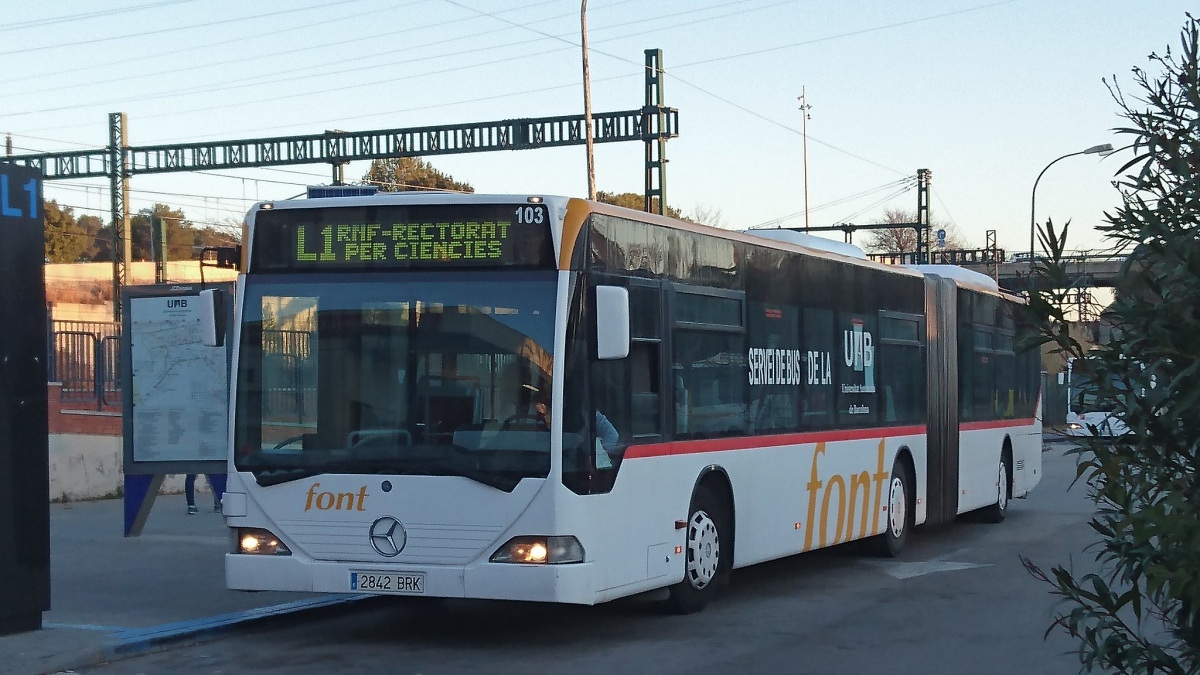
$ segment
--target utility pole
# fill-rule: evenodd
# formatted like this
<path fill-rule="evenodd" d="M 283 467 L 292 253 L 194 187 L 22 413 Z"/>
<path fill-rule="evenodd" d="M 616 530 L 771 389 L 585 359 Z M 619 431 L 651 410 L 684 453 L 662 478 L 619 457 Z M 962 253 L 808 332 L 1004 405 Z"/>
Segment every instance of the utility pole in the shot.
<path fill-rule="evenodd" d="M 129 206 L 129 184 L 131 172 L 127 139 L 127 119 L 125 113 L 109 113 L 109 134 L 110 142 L 108 148 L 110 172 L 110 196 L 113 231 L 111 241 L 111 253 L 113 269 L 113 313 L 114 321 L 121 321 L 121 287 L 130 284 L 130 265 L 132 256 L 131 246 Z"/>
<path fill-rule="evenodd" d="M 799 108 L 802 114 L 802 135 L 804 187 L 805 232 L 808 232 L 810 228 L 809 219 L 809 211 L 807 157 L 807 121 L 810 117 L 808 111 L 811 107 L 806 100 L 806 88 L 802 86 L 802 93 L 798 98 L 801 104 Z"/>
<path fill-rule="evenodd" d="M 155 265 L 155 284 L 162 284 L 166 282 L 166 265 L 168 253 L 168 243 L 166 219 L 156 214 L 151 214 L 150 219 L 152 242 L 152 249 Z"/>
<path fill-rule="evenodd" d="M 664 86 L 665 72 L 663 64 L 663 51 L 659 49 L 648 49 L 644 51 L 646 84 L 642 123 L 645 135 L 645 194 L 644 211 L 666 215 L 667 196 L 666 159 L 666 142 L 671 136 L 669 120 L 660 108 L 664 100 Z M 656 196 L 658 201 L 654 202 Z"/>
<path fill-rule="evenodd" d="M 594 201 L 597 197 L 595 182 L 594 149 L 594 135 L 592 114 L 588 52 L 587 24 L 586 19 L 587 0 L 582 0 L 581 9 L 581 33 L 584 100 L 584 119 L 586 131 L 586 153 L 588 188 L 588 199 Z"/>
<path fill-rule="evenodd" d="M 998 282 L 998 269 L 999 263 L 998 258 L 997 231 L 992 228 L 986 231 L 986 249 L 988 253 L 989 265 L 993 279 Z"/>
<path fill-rule="evenodd" d="M 931 228 L 930 203 L 931 171 L 927 169 L 919 169 L 917 173 L 917 216 L 916 220 L 917 240 L 916 257 L 919 264 L 931 264 L 929 235 Z"/>

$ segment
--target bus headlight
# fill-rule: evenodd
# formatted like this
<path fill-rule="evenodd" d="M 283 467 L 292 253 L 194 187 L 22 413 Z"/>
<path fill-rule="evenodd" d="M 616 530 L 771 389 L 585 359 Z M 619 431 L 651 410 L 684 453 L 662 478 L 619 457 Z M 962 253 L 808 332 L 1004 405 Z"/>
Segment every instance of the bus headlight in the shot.
<path fill-rule="evenodd" d="M 1067 425 L 1069 429 L 1074 430 L 1078 430 L 1082 429 L 1082 425 L 1075 423 L 1070 423 Z"/>
<path fill-rule="evenodd" d="M 550 564 L 580 563 L 584 561 L 584 549 L 576 537 L 572 536 L 524 536 L 511 539 L 490 557 L 490 562 L 507 563 Z"/>
<path fill-rule="evenodd" d="M 291 555 L 290 549 L 284 544 L 277 537 L 267 530 L 258 528 L 237 528 L 237 552 L 241 554 L 262 555 Z"/>

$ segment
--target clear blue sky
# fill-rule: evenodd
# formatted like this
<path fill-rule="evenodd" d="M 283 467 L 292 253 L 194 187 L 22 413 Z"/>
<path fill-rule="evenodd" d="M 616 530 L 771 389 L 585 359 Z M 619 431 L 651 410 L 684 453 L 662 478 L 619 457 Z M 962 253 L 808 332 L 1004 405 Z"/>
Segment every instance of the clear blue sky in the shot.
<path fill-rule="evenodd" d="M 1028 249 L 1031 186 L 1038 173 L 1055 157 L 1101 143 L 1123 144 L 1111 130 L 1122 123 L 1102 77 L 1132 88 L 1131 66 L 1147 66 L 1147 54 L 1177 43 L 1189 4 L 1180 0 L 926 0 L 905 2 L 876 0 L 591 0 L 588 11 L 594 110 L 620 110 L 641 107 L 643 49 L 662 48 L 667 71 L 666 102 L 680 111 L 680 137 L 668 143 L 668 200 L 674 207 L 719 209 L 726 227 L 747 228 L 790 216 L 784 225 L 804 225 L 802 139 L 797 97 L 805 86 L 812 109 L 808 127 L 808 186 L 812 225 L 876 221 L 886 208 L 914 209 L 917 195 L 885 187 L 928 167 L 933 173 L 933 218 L 956 225 L 971 245 L 983 247 L 989 228 L 1009 251 Z M 12 132 L 17 153 L 101 147 L 107 143 L 107 112 L 126 111 L 131 145 L 411 126 L 576 113 L 583 111 L 577 0 L 341 0 L 249 3 L 230 0 L 152 0 L 32 2 L 0 1 L 0 132 Z M 134 177 L 133 208 L 160 201 L 179 207 L 197 222 L 237 221 L 255 199 L 283 199 L 330 178 L 326 166 Z M 483 192 L 525 192 L 581 196 L 586 193 L 584 149 L 575 148 L 429 158 L 435 165 Z M 1073 221 L 1076 248 L 1102 246 L 1093 228 L 1118 201 L 1111 183 L 1123 157 L 1080 156 L 1050 168 L 1037 189 L 1037 220 Z M 602 190 L 642 192 L 643 146 L 628 142 L 597 147 L 597 183 Z M 47 197 L 107 218 L 108 196 L 104 180 L 48 184 Z M 367 165 L 351 164 L 346 177 L 360 178 Z"/>

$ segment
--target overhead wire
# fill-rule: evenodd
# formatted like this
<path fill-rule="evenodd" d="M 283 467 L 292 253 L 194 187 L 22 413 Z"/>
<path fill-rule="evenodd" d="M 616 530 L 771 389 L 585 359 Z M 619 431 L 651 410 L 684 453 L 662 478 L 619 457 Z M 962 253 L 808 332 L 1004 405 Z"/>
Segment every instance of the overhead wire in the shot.
<path fill-rule="evenodd" d="M 939 192 L 931 186 L 930 191 L 941 207 L 947 218 L 954 234 L 956 234 L 958 239 L 965 243 L 968 242 L 966 235 L 959 226 L 948 208 L 942 199 Z"/>
<path fill-rule="evenodd" d="M 810 207 L 808 213 L 813 213 L 863 198 L 870 195 L 887 190 L 893 190 L 901 186 L 916 182 L 915 178 L 907 177 L 887 183 Z M 753 225 L 748 229 L 764 229 L 805 215 L 805 211 L 797 211 Z"/>
<path fill-rule="evenodd" d="M 779 122 L 717 94 L 685 80 L 674 74 L 673 68 L 670 72 L 672 79 L 698 91 L 779 127 L 797 134 L 802 134 L 801 131 Z M 579 48 L 579 44 L 559 36 L 552 35 L 526 25 L 517 24 L 497 15 L 473 8 L 457 0 L 442 0 L 450 4 L 468 9 L 506 23 L 544 36 L 551 39 L 566 43 Z M 809 135 L 806 137 L 819 144 L 857 159 L 894 173 L 904 175 L 905 172 L 883 165 Z M 590 49 L 588 50 L 607 57 L 644 68 L 644 65 L 621 56 L 600 50 Z M 1005 2 L 1012 2 L 1017 0 L 1005 0 Z"/>
<path fill-rule="evenodd" d="M 150 9 L 155 9 L 180 4 L 193 2 L 197 0 L 166 0 L 161 2 L 156 2 L 139 5 L 66 15 L 55 17 L 0 24 L 0 32 L 5 32 L 35 27 L 39 27 L 120 14 L 129 13 Z"/>
<path fill-rule="evenodd" d="M 465 103 L 492 100 L 542 91 L 579 86 L 572 82 L 571 84 L 541 88 L 518 93 L 511 93 L 485 97 L 481 97 L 448 103 L 420 106 L 399 111 L 392 111 L 370 115 L 355 116 L 359 119 L 369 117 L 428 109 L 438 107 L 448 107 L 454 105 L 460 105 Z M 689 82 L 683 80 L 672 72 L 672 77 L 684 84 L 746 112 L 774 125 L 800 135 L 802 132 L 747 108 Z M 833 145 L 816 137 L 808 136 L 816 143 L 868 163 L 898 174 L 905 173 L 898 170 L 875 162 L 849 151 Z M 494 14 L 475 9 L 461 4 L 452 2 L 451 4 L 456 4 L 471 11 L 503 21 L 511 25 L 522 27 L 547 37 L 567 43 L 573 47 L 577 46 L 574 42 L 506 20 Z M 147 116 L 152 118 L 187 113 L 205 112 L 210 110 L 227 108 L 227 105 L 209 107 Z M 402 78 L 393 78 L 388 80 L 332 89 L 328 89 L 318 93 L 326 94 L 335 91 L 339 91 L 356 87 L 369 86 L 391 82 L 398 79 L 407 79 L 407 76 Z M 622 57 L 596 50 L 597 52 L 618 60 L 638 66 L 640 70 L 643 66 Z M 278 100 L 278 96 L 273 98 L 240 103 L 235 105 L 244 105 Z M 313 91 L 308 93 L 290 96 L 290 98 L 312 95 Z M 432 73 L 426 73 L 426 75 L 437 74 L 443 74 L 450 71 L 445 70 Z M 892 25 L 875 27 L 869 30 L 881 30 Z M 736 58 L 742 55 L 730 55 L 722 58 Z M 551 50 L 542 54 L 553 53 L 564 50 Z M 621 78 L 617 76 L 612 78 L 604 78 L 600 81 Z M 903 25 L 911 22 L 899 22 L 894 25 Z M 939 17 L 926 17 L 925 20 Z M 612 39 L 623 39 L 627 36 Z M 1005 0 L 1010 2 L 1015 0 Z"/>
<path fill-rule="evenodd" d="M 103 80 L 92 80 L 74 85 L 13 92 L 9 91 L 0 96 L 24 95 L 121 82 L 168 74 L 175 75 L 179 73 L 233 65 L 239 65 L 258 60 L 271 59 L 333 47 L 344 48 L 348 44 L 384 38 L 393 38 L 400 34 L 420 31 L 478 18 L 477 16 L 397 29 L 355 38 L 351 40 L 339 40 L 279 51 L 271 51 L 253 56 L 213 62 L 161 71 L 157 71 Z M 375 53 L 373 57 L 419 49 L 445 42 L 458 41 L 497 32 L 492 30 L 429 43 L 408 46 L 401 49 Z M 357 57 L 329 63 L 324 63 L 270 73 L 265 76 L 302 72 L 341 63 L 356 64 L 355 70 L 361 70 L 361 58 Z M 554 3 L 560 0 L 540 0 L 542 1 L 504 10 L 504 12 L 513 12 Z M 263 81 L 264 74 L 258 74 L 252 77 L 229 81 L 224 83 L 252 80 L 258 85 L 275 83 L 271 81 Z M 416 4 L 421 4 L 430 0 L 416 0 L 393 6 L 393 10 Z M 560 18 L 565 14 L 538 20 L 543 21 Z M 325 26 L 332 21 L 308 24 Z M 377 68 L 395 64 L 372 64 Z M 636 0 L 620 0 L 619 5 Z M 352 16 L 339 19 L 353 18 L 357 20 L 361 17 Z M 176 91 L 189 92 L 196 88 Z M 240 38 L 231 42 L 241 42 L 245 40 Z M 348 71 L 334 71 L 339 74 Z M 255 39 L 262 37 L 256 34 Z"/>
<path fill-rule="evenodd" d="M 682 80 L 674 71 L 675 69 L 738 58 L 764 53 L 781 49 L 791 48 L 813 43 L 862 34 L 921 22 L 988 8 L 1010 3 L 1018 0 L 1005 0 L 1005 1 L 924 17 L 909 20 L 836 35 L 758 50 L 687 63 L 674 66 L 671 71 L 672 78 L 679 82 L 757 117 L 774 125 L 795 133 L 801 133 L 800 131 L 771 119 L 739 104 L 689 82 Z M 573 47 L 577 46 L 574 42 L 530 28 L 526 25 L 518 24 L 499 17 L 495 14 L 475 9 L 452 0 L 448 0 L 450 3 L 477 13 L 503 21 L 511 25 L 527 29 L 549 38 L 565 42 Z M 827 143 L 819 139 L 808 136 L 817 143 L 827 146 L 836 151 L 841 152 L 860 160 L 896 173 L 904 173 L 878 163 Z M 506 95 L 495 97 L 484 97 L 471 100 L 428 106 L 422 106 L 417 109 L 426 109 L 430 107 L 441 107 L 445 105 L 457 105 L 462 103 L 501 97 Z M 636 66 L 640 69 L 642 65 L 621 57 L 598 50 L 596 52 Z M 563 88 L 576 85 L 563 85 L 558 87 L 546 87 L 539 90 Z M 195 111 L 183 111 L 186 112 L 201 112 L 208 109 L 203 108 Z M 447 71 L 439 71 L 427 75 L 444 73 Z M 394 114 L 393 112 L 379 113 L 379 115 Z M 611 79 L 618 79 L 619 77 L 605 78 L 601 81 Z M 552 50 L 544 53 L 552 53 L 562 50 Z M 622 39 L 629 36 L 622 36 L 614 39 Z M 369 86 L 375 82 L 361 86 Z M 356 0 L 344 0 L 350 2 Z"/>
<path fill-rule="evenodd" d="M 114 61 L 102 61 L 55 71 L 45 71 L 19 77 L 0 78 L 0 83 L 8 83 L 48 77 L 122 65 L 153 59 L 161 59 L 161 54 L 153 53 L 130 57 Z M 351 14 L 269 31 L 255 33 L 252 38 L 256 40 L 299 30 L 320 26 L 324 27 L 342 21 L 361 20 L 361 16 Z M 246 43 L 249 38 L 243 36 L 239 37 L 196 45 L 172 47 L 172 55 L 209 49 L 230 44 Z M 414 4 L 421 4 L 431 0 L 413 0 L 391 7 L 395 9 Z"/>
<path fill-rule="evenodd" d="M 1022 0 L 999 0 L 1001 1 L 927 16 L 839 34 L 817 38 L 717 57 L 699 60 L 673 66 L 673 68 L 683 68 L 714 63 L 734 59 L 764 54 L 848 37 L 852 37 L 935 20 L 957 15 L 979 11 L 1017 2 Z"/>
<path fill-rule="evenodd" d="M 466 99 L 424 105 L 378 112 L 320 120 L 313 120 L 300 124 L 311 125 L 341 123 L 352 120 L 358 120 L 395 115 L 402 113 L 415 112 L 497 100 L 578 87 L 579 83 L 574 81 L 568 83 L 546 86 Z M 707 21 L 725 18 L 732 14 L 725 14 L 668 26 L 667 29 L 673 29 Z M 625 39 L 629 37 L 655 32 L 654 30 L 645 30 L 596 41 L 600 43 Z M 274 130 L 276 127 L 258 127 L 247 129 L 241 129 L 238 133 L 253 133 Z M 603 78 L 593 78 L 592 83 L 620 80 L 630 75 L 617 75 Z M 539 56 L 568 50 L 564 48 L 530 54 L 526 56 Z M 729 2 L 686 12 L 707 10 L 730 5 Z M 633 24 L 642 24 L 646 20 L 639 20 L 608 27 L 608 28 Z M 787 0 L 764 7 L 767 8 L 782 4 L 788 4 L 797 0 Z M 149 117 L 162 117 L 169 116 L 180 113 L 171 112 Z M 201 139 L 216 138 L 218 133 L 200 137 Z M 427 73 L 424 75 L 442 74 L 442 70 L 434 73 Z M 763 8 L 753 8 L 745 11 L 756 11 Z M 395 80 L 389 80 L 381 83 L 388 84 Z M 172 142 L 168 139 L 155 142 Z M 262 101 L 253 101 L 248 103 L 264 102 Z M 480 16 L 490 16 L 485 13 Z M 679 16 L 678 12 L 672 16 Z M 614 4 L 623 4 L 622 1 Z M 496 62 L 490 62 L 486 66 Z M 643 69 L 639 66 L 639 72 Z M 191 111 L 181 111 L 186 113 Z M 518 44 L 524 44 L 528 41 Z M 201 109 L 205 111 L 209 109 Z"/>
<path fill-rule="evenodd" d="M 196 195 L 130 188 L 134 195 L 146 194 L 160 196 L 175 197 L 171 201 L 173 206 L 202 209 L 208 212 L 218 212 L 239 221 L 246 214 L 246 206 L 225 206 L 220 202 L 241 202 L 252 203 L 259 200 L 227 196 Z M 53 186 L 51 191 L 78 192 L 83 191 L 90 194 L 90 186 L 83 186 L 59 183 Z M 132 195 L 131 202 L 150 202 L 151 206 L 164 203 L 157 199 L 145 199 Z M 81 208 L 106 214 L 110 213 L 109 209 L 86 206 Z M 221 225 L 232 229 L 239 227 L 241 223 Z M 58 201 L 56 197 L 51 197 L 48 201 Z"/>
<path fill-rule="evenodd" d="M 356 59 L 338 63 L 354 63 L 351 68 L 310 75 L 297 75 L 265 81 L 261 75 L 213 84 L 196 86 L 133 97 L 126 97 L 100 102 L 91 101 L 47 108 L 1 113 L 0 117 L 16 117 L 136 102 L 166 99 L 195 94 L 209 94 L 248 88 L 257 89 L 270 84 L 280 84 L 302 80 L 361 72 L 361 65 Z M 561 52 L 568 49 L 560 48 L 467 64 L 436 70 L 324 89 L 321 93 L 325 94 L 445 74 Z M 499 19 L 513 25 L 532 30 L 543 38 L 472 48 L 443 54 L 425 55 L 413 59 L 373 64 L 377 68 L 409 65 L 425 61 L 442 61 L 449 57 L 491 51 L 540 42 L 548 36 L 574 46 L 569 40 L 529 28 L 529 23 L 522 24 Z M 630 25 L 642 25 L 650 21 L 745 3 L 753 0 L 738 0 L 733 2 L 631 21 L 609 27 L 614 28 Z M 295 94 L 238 102 L 232 105 L 240 106 L 310 96 L 310 91 Z M 724 18 L 737 14 L 793 3 L 799 0 L 783 0 L 774 4 L 689 22 L 685 25 Z M 228 108 L 230 104 L 143 116 L 145 119 Z M 399 53 L 446 42 L 453 42 L 475 36 L 453 38 L 383 53 Z M 320 64 L 278 72 L 273 74 L 287 74 L 328 67 L 332 64 Z M 597 41 L 603 42 L 622 39 L 652 31 L 643 31 Z M 483 17 L 499 18 L 497 14 L 482 12 Z M 545 20 L 551 20 L 571 15 L 563 14 Z M 499 31 L 492 30 L 477 34 L 482 35 Z"/>
<path fill-rule="evenodd" d="M 362 2 L 370 0 L 332 0 L 321 4 L 275 11 L 256 15 L 211 21 L 203 23 L 149 30 L 145 30 L 134 33 L 75 41 L 64 44 L 58 43 L 18 49 L 0 52 L 0 56 L 6 56 L 50 50 L 61 50 L 65 47 L 73 47 L 136 38 L 143 39 L 149 36 L 228 24 L 263 18 L 270 18 L 331 7 Z"/>
<path fill-rule="evenodd" d="M 902 188 L 872 203 L 849 215 L 834 221 L 836 223 L 846 223 L 874 209 L 915 189 L 915 185 L 910 185 Z"/>

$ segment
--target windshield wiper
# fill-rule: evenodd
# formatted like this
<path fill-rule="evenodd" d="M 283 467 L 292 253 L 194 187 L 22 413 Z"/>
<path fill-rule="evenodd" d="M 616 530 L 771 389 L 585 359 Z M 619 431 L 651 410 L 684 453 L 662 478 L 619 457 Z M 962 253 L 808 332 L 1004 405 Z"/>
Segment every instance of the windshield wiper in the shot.
<path fill-rule="evenodd" d="M 324 471 L 314 469 L 297 467 L 295 468 L 267 468 L 257 469 L 252 471 L 256 481 L 260 486 L 267 487 L 296 481 L 318 475 Z"/>
<path fill-rule="evenodd" d="M 393 466 L 376 466 L 370 463 L 360 462 L 340 462 L 304 467 L 264 467 L 252 469 L 257 483 L 264 487 L 283 484 L 327 473 L 342 473 L 369 474 L 390 473 L 403 474 L 412 472 L 399 469 Z"/>

